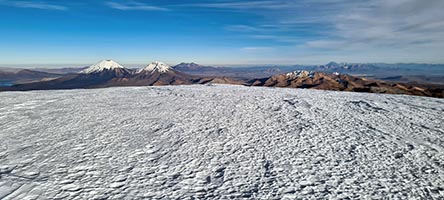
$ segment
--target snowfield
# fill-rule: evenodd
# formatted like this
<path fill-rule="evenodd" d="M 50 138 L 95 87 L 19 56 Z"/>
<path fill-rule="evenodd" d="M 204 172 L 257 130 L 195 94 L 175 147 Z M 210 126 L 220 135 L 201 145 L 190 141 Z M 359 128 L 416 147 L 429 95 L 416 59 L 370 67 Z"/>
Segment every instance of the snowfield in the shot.
<path fill-rule="evenodd" d="M 213 85 L 108 88 L 104 89 L 16 92 L 0 92 L 0 199 L 230 199 L 271 199 L 366 198 L 439 199 L 444 197 L 444 99 L 408 96 L 354 93 L 312 90 Z"/>

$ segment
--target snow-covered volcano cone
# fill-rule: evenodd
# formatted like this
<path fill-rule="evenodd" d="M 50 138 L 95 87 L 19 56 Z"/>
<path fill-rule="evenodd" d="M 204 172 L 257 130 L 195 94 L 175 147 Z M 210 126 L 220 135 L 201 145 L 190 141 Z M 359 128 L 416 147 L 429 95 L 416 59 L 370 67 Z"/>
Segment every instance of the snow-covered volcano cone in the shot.
<path fill-rule="evenodd" d="M 144 68 L 138 70 L 137 73 L 149 72 L 153 73 L 157 71 L 157 72 L 162 73 L 166 73 L 172 69 L 169 65 L 166 64 L 161 62 L 156 61 L 151 63 Z"/>
<path fill-rule="evenodd" d="M 99 62 L 93 65 L 92 65 L 86 69 L 81 71 L 80 73 L 88 74 L 101 72 L 107 70 L 125 69 L 123 66 L 113 60 L 103 60 Z"/>

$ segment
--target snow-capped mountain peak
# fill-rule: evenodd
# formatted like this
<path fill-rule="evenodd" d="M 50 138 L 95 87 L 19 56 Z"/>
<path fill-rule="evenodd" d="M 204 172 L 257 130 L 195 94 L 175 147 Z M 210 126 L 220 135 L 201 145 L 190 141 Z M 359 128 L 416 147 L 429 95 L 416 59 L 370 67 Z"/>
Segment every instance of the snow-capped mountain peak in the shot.
<path fill-rule="evenodd" d="M 123 66 L 113 60 L 103 60 L 99 62 L 93 65 L 92 65 L 86 69 L 81 71 L 80 73 L 83 73 L 87 74 L 101 72 L 105 70 L 112 70 L 121 68 L 125 68 Z"/>
<path fill-rule="evenodd" d="M 293 79 L 299 78 L 303 78 L 307 77 L 312 78 L 314 77 L 314 73 L 313 71 L 299 70 L 297 71 L 291 72 L 286 74 L 287 77 Z"/>
<path fill-rule="evenodd" d="M 147 71 L 152 73 L 156 71 L 160 73 L 165 73 L 172 69 L 169 65 L 166 64 L 161 62 L 156 61 L 151 63 L 144 68 L 141 69 L 137 71 L 137 73 L 141 73 L 142 72 Z"/>

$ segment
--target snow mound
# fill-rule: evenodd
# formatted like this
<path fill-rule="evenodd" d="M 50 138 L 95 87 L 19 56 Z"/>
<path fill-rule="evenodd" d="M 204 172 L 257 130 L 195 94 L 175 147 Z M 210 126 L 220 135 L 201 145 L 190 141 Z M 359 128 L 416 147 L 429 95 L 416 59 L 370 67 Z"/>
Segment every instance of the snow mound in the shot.
<path fill-rule="evenodd" d="M 136 72 L 139 73 L 146 72 L 150 72 L 152 73 L 156 71 L 160 73 L 165 73 L 172 69 L 169 65 L 166 64 L 161 62 L 156 61 L 151 63 L 144 68 L 141 69 Z"/>
<path fill-rule="evenodd" d="M 121 68 L 125 68 L 123 66 L 113 60 L 103 60 L 91 66 L 90 67 L 86 69 L 81 71 L 80 73 L 83 73 L 88 74 L 101 72 L 105 70 L 112 70 Z"/>
<path fill-rule="evenodd" d="M 313 78 L 315 73 L 313 71 L 299 70 L 297 71 L 291 72 L 286 74 L 286 76 L 293 79 L 300 78 L 304 78 L 306 77 Z"/>

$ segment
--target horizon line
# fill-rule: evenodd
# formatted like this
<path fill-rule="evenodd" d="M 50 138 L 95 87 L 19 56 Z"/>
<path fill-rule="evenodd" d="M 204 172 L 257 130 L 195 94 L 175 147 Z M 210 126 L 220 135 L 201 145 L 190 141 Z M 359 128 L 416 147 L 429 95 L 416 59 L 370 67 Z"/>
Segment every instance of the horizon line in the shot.
<path fill-rule="evenodd" d="M 330 63 L 347 64 L 388 64 L 392 65 L 401 64 L 406 64 L 439 65 L 444 65 L 444 63 L 437 63 L 429 62 L 431 63 L 419 62 L 340 62 L 332 61 L 327 63 L 321 64 L 274 64 L 267 63 L 261 64 L 262 63 L 254 64 L 203 64 L 196 62 L 180 62 L 176 64 L 166 64 L 173 66 L 184 63 L 193 63 L 198 64 L 203 66 L 226 67 L 262 67 L 266 66 L 275 67 L 282 66 L 286 67 L 295 66 L 313 66 L 326 65 Z M 65 63 L 43 64 L 38 63 L 36 64 L 0 64 L 0 68 L 44 68 L 48 67 L 50 68 L 54 67 L 69 68 L 78 68 L 87 67 L 95 63 L 84 64 L 86 63 Z M 121 65 L 126 65 L 131 67 L 134 66 L 144 66 L 150 63 L 121 63 Z"/>

